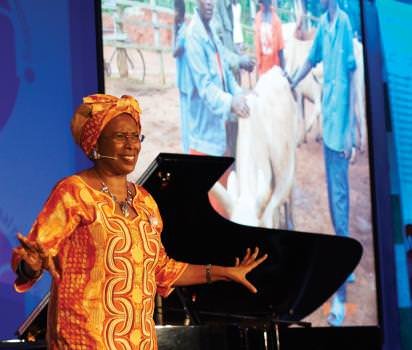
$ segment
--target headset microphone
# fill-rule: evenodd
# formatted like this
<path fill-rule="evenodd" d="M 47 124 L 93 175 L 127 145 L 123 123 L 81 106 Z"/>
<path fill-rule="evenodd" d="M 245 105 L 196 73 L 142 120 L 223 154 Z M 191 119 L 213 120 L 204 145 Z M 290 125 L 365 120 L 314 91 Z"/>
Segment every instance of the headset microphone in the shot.
<path fill-rule="evenodd" d="M 119 158 L 115 157 L 109 156 L 98 154 L 98 158 L 96 159 L 103 159 L 103 158 L 116 160 Z"/>
<path fill-rule="evenodd" d="M 111 159 L 116 160 L 119 158 L 110 156 L 104 155 L 103 155 L 97 152 L 98 151 L 94 149 L 92 152 L 92 158 L 93 160 L 106 159 Z"/>

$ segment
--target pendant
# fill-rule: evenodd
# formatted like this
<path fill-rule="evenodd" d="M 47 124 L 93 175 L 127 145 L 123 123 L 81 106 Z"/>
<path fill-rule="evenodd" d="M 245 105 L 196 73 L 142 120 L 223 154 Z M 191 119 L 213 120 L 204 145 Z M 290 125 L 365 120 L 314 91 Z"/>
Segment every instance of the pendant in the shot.
<path fill-rule="evenodd" d="M 127 218 L 129 217 L 128 203 L 125 200 L 124 202 L 120 202 L 119 204 L 123 215 Z"/>
<path fill-rule="evenodd" d="M 118 204 L 124 217 L 128 218 L 130 214 L 129 211 L 129 206 L 132 207 L 133 205 L 133 196 L 131 191 L 126 184 L 127 196 L 125 200 L 121 202 L 117 200 L 117 199 L 111 192 L 109 188 L 102 179 L 101 182 L 102 186 L 101 190 L 102 192 L 107 194 L 111 197 L 114 202 Z"/>

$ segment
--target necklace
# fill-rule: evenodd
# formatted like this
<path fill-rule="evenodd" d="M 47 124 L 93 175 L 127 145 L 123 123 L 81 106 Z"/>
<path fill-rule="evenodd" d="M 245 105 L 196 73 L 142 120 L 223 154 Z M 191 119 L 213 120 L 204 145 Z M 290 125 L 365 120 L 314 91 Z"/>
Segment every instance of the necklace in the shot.
<path fill-rule="evenodd" d="M 96 173 L 100 180 L 102 186 L 101 191 L 102 192 L 110 196 L 114 202 L 118 204 L 124 217 L 128 218 L 130 214 L 129 211 L 129 206 L 132 207 L 133 197 L 132 191 L 130 189 L 126 181 L 127 198 L 123 201 L 118 201 L 115 195 L 112 194 L 109 188 L 103 180 L 98 172 L 96 170 Z"/>

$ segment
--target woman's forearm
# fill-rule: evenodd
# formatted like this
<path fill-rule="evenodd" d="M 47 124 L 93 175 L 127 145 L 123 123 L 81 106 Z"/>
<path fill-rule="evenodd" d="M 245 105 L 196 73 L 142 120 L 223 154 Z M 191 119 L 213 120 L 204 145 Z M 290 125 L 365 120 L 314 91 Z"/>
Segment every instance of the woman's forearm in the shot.
<path fill-rule="evenodd" d="M 184 286 L 196 284 L 200 284 L 209 283 L 221 280 L 229 280 L 228 275 L 228 270 L 231 267 L 226 267 L 215 265 L 195 265 L 189 264 L 185 271 L 175 283 L 176 286 Z"/>

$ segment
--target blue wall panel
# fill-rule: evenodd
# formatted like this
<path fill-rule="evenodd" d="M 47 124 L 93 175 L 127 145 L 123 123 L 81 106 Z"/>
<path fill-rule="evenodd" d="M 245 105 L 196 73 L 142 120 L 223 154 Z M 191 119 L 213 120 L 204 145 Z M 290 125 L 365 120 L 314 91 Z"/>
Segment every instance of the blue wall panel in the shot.
<path fill-rule="evenodd" d="M 20 296 L 12 290 L 13 274 L 10 269 L 11 248 L 17 244 L 15 237 L 17 230 L 26 234 L 50 191 L 57 180 L 77 170 L 78 164 L 78 152 L 71 138 L 69 125 L 74 106 L 80 102 L 80 95 L 97 91 L 97 81 L 94 15 L 94 4 L 90 1 L 49 0 L 39 1 L 12 1 L 0 0 L 0 77 L 0 171 L 0 309 L 6 316 L 7 322 L 1 320 L 0 339 L 11 338 L 20 323 L 48 290 L 49 278 L 43 278 L 32 292 Z M 81 61 L 81 64 L 73 65 L 73 60 Z M 77 22 L 76 30 L 72 30 L 73 25 Z M 84 35 L 80 35 L 79 30 L 83 30 Z"/>

